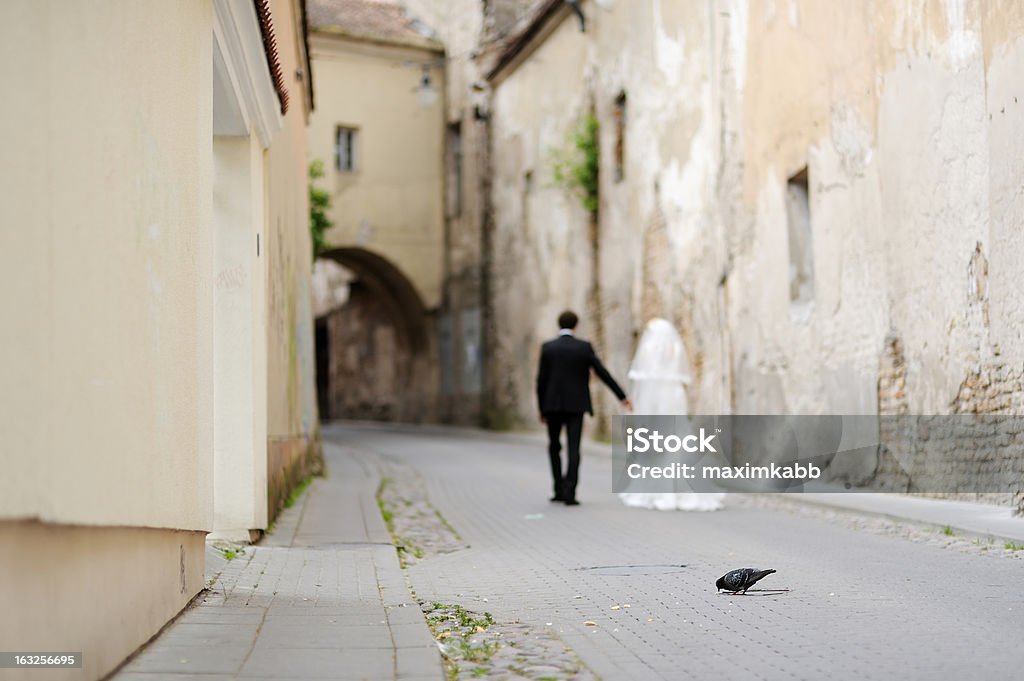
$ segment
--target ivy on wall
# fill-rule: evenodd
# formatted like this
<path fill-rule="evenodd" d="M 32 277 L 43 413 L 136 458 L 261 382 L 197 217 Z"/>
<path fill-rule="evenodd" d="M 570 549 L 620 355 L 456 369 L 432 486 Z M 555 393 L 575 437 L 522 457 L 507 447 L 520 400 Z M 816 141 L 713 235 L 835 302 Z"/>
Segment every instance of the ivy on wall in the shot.
<path fill-rule="evenodd" d="M 555 183 L 574 193 L 579 197 L 584 208 L 591 214 L 596 214 L 599 204 L 598 182 L 599 164 L 599 123 L 594 113 L 588 113 L 576 126 L 572 132 L 566 149 L 554 150 L 552 154 L 552 170 Z"/>

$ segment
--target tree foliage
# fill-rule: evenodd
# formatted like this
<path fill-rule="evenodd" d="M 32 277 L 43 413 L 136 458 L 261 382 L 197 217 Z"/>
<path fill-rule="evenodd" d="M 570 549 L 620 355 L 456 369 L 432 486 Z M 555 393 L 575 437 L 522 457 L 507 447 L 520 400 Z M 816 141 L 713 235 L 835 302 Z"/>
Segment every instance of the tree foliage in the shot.
<path fill-rule="evenodd" d="M 319 160 L 313 160 L 309 166 L 310 229 L 312 238 L 313 257 L 314 261 L 326 248 L 326 232 L 333 225 L 327 216 L 327 212 L 330 207 L 331 201 L 330 193 L 324 189 L 318 188 L 315 184 L 317 180 L 325 176 L 323 162 Z"/>

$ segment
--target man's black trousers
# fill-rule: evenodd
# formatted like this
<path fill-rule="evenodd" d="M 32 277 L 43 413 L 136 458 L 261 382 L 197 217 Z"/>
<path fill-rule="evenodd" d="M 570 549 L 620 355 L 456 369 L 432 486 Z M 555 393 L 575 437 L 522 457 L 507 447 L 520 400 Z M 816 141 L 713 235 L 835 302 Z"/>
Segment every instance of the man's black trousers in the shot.
<path fill-rule="evenodd" d="M 554 494 L 557 499 L 566 501 L 575 500 L 580 460 L 580 446 L 584 413 L 570 412 L 550 412 L 545 414 L 549 440 L 549 454 L 554 485 Z M 568 465 L 564 475 L 562 471 L 560 435 L 564 427 L 566 434 L 568 457 Z"/>

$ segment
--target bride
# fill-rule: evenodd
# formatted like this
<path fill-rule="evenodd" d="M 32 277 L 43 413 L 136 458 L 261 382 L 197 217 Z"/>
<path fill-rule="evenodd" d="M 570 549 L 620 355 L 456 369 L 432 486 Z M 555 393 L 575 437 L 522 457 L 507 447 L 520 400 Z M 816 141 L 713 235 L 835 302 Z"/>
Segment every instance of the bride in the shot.
<path fill-rule="evenodd" d="M 654 318 L 646 325 L 628 374 L 633 383 L 632 395 L 635 415 L 672 415 L 677 417 L 677 423 L 687 423 L 688 405 L 684 385 L 690 383 L 689 364 L 681 338 L 671 323 L 664 319 Z M 618 495 L 626 506 L 650 508 L 660 510 L 689 510 L 708 511 L 722 508 L 723 493 L 699 493 L 692 491 L 685 479 L 675 480 L 676 492 L 625 492 Z"/>

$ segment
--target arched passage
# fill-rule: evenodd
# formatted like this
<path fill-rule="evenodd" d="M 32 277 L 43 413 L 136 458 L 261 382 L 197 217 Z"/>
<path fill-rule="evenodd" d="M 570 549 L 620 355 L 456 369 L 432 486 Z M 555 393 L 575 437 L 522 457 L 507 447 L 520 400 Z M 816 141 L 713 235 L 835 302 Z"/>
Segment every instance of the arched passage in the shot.
<path fill-rule="evenodd" d="M 318 385 L 321 417 L 328 419 L 363 419 L 417 421 L 432 420 L 436 411 L 437 373 L 433 355 L 433 319 L 410 280 L 387 258 L 363 248 L 347 247 L 330 250 L 321 256 L 336 261 L 353 273 L 347 303 L 317 320 Z"/>

